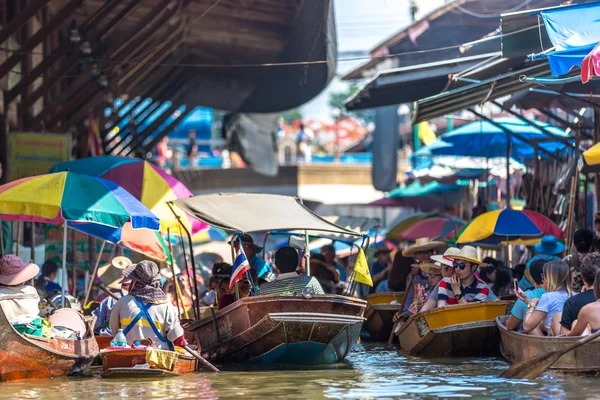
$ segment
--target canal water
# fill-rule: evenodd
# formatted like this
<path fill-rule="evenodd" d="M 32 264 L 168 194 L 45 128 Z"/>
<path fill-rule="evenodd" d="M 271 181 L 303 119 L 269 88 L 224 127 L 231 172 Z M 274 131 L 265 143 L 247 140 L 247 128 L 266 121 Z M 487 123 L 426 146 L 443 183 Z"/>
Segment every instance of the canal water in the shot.
<path fill-rule="evenodd" d="M 600 399 L 600 380 L 592 376 L 570 375 L 545 375 L 535 381 L 520 381 L 500 379 L 496 376 L 508 366 L 499 358 L 427 360 L 399 356 L 394 348 L 380 345 L 361 345 L 349 355 L 347 361 L 333 368 L 323 369 L 285 370 L 280 368 L 231 371 L 211 374 L 205 373 L 160 380 L 104 380 L 100 378 L 100 370 L 92 371 L 92 376 L 83 378 L 62 378 L 54 380 L 0 383 L 0 399 L 74 399 L 81 400 L 127 398 L 164 399 L 215 399 L 219 398 L 270 399 L 334 399 L 453 398 L 498 399 L 563 398 Z"/>

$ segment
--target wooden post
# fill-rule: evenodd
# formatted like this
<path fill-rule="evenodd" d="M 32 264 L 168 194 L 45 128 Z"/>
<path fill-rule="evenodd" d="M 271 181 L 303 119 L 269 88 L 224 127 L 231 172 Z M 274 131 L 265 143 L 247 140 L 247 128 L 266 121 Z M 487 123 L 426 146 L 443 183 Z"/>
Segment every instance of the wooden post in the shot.
<path fill-rule="evenodd" d="M 19 249 L 21 245 L 21 231 L 22 223 L 23 222 L 19 221 L 17 223 L 17 233 L 16 248 L 15 255 L 18 256 L 19 256 Z"/>
<path fill-rule="evenodd" d="M 84 305 L 84 308 L 88 301 L 93 285 L 94 284 L 97 272 L 106 243 L 106 241 L 103 241 L 99 252 L 93 272 L 90 276 L 90 280 L 89 281 L 88 286 L 84 300 L 83 307 Z M 113 251 L 114 253 L 114 248 Z"/>
<path fill-rule="evenodd" d="M 180 304 L 183 311 L 184 318 L 188 320 L 190 319 L 189 314 L 184 304 L 182 294 L 177 277 L 175 272 L 173 256 L 172 255 L 172 245 L 170 233 L 170 228 L 167 229 L 167 238 L 170 260 L 170 267 L 173 277 L 174 285 L 176 292 L 176 296 L 178 311 Z M 180 316 L 182 313 L 179 312 Z"/>
<path fill-rule="evenodd" d="M 35 264 L 36 260 L 35 257 L 36 239 L 36 235 L 35 222 L 31 222 L 31 259 L 34 264 Z"/>

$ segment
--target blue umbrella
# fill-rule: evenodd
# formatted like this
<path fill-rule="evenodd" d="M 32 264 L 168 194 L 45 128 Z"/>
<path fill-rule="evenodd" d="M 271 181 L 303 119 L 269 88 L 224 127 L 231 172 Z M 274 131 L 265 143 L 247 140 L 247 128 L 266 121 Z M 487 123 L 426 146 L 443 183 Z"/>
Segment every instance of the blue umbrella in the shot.
<path fill-rule="evenodd" d="M 508 136 L 506 132 L 488 121 L 476 121 L 462 126 L 454 131 L 445 134 L 429 145 L 422 148 L 414 154 L 414 157 L 451 156 L 482 157 L 487 158 L 506 157 L 508 141 Z M 504 117 L 493 120 L 498 124 L 514 133 L 529 142 L 539 139 L 548 139 L 548 136 L 534 127 L 516 118 Z M 511 157 L 520 161 L 531 160 L 535 159 L 535 150 L 533 146 L 511 134 Z M 538 142 L 538 146 L 550 153 L 555 154 L 556 152 L 563 153 L 567 150 L 568 146 L 559 140 Z M 536 125 L 545 129 L 558 137 L 569 137 L 564 131 L 542 122 L 531 121 Z M 540 152 L 538 156 L 543 157 L 547 156 L 544 152 Z"/>

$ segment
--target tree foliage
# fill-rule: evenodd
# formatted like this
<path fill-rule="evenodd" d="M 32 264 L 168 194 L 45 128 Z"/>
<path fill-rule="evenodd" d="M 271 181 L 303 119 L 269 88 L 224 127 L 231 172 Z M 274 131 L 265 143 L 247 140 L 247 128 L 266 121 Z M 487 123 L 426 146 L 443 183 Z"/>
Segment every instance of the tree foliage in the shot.
<path fill-rule="evenodd" d="M 372 109 L 356 111 L 347 111 L 344 104 L 347 99 L 354 95 L 360 90 L 361 86 L 355 82 L 352 82 L 346 91 L 340 92 L 334 92 L 330 94 L 329 105 L 334 110 L 338 110 L 340 116 L 347 116 L 355 118 L 364 124 L 374 122 L 375 116 L 375 111 Z"/>
<path fill-rule="evenodd" d="M 287 124 L 291 124 L 292 122 L 296 120 L 301 120 L 302 122 L 303 117 L 302 113 L 299 108 L 295 108 L 290 110 L 289 110 L 282 113 L 281 116 Z"/>

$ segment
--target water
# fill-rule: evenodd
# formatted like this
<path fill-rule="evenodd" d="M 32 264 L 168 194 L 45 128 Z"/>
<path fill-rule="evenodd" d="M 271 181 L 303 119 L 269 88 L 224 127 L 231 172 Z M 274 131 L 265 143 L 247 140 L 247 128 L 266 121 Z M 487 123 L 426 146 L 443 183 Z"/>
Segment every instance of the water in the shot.
<path fill-rule="evenodd" d="M 546 375 L 534 381 L 521 381 L 498 379 L 497 375 L 507 367 L 505 362 L 498 358 L 428 360 L 400 357 L 393 347 L 370 345 L 368 347 L 360 346 L 348 356 L 347 362 L 332 368 L 315 370 L 307 369 L 292 371 L 278 369 L 194 374 L 171 379 L 151 380 L 101 380 L 99 368 L 94 370 L 91 377 L 5 383 L 0 384 L 0 399 L 79 399 L 144 398 L 148 399 L 181 398 L 213 399 L 222 398 L 277 399 L 325 399 L 460 398 L 512 399 L 549 398 L 579 398 L 583 399 L 600 398 L 600 382 L 596 377 L 581 375 Z"/>

